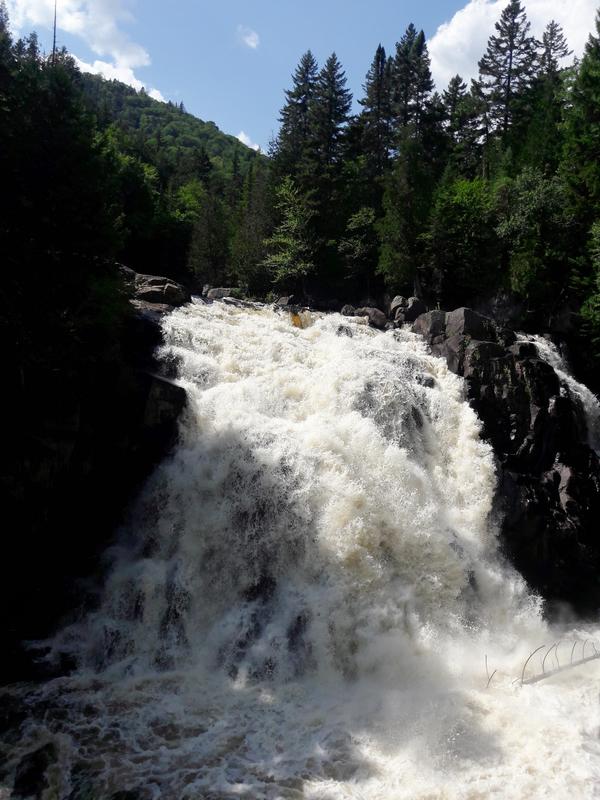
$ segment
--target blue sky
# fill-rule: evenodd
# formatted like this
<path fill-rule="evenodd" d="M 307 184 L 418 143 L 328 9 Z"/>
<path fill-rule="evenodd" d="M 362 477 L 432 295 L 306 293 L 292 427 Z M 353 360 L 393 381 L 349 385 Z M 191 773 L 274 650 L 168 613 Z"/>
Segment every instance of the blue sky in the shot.
<path fill-rule="evenodd" d="M 85 68 L 125 80 L 138 88 L 144 85 L 158 97 L 184 102 L 189 111 L 206 120 L 213 120 L 221 129 L 265 148 L 277 128 L 277 118 L 291 74 L 302 53 L 309 47 L 321 62 L 335 49 L 346 70 L 350 88 L 359 97 L 363 80 L 379 41 L 390 51 L 410 21 L 423 28 L 430 42 L 433 72 L 441 89 L 457 70 L 467 78 L 475 74 L 477 62 L 506 0 L 308 0 L 256 0 L 252 3 L 235 0 L 215 4 L 199 0 L 171 0 L 170 4 L 156 0 L 59 0 L 59 39 L 82 63 Z M 540 35 L 545 23 L 554 17 L 563 25 L 573 48 L 579 53 L 593 24 L 597 0 L 529 0 L 526 4 L 535 34 Z M 50 46 L 53 0 L 8 0 L 7 4 L 15 30 L 24 33 L 36 28 L 46 48 Z"/>

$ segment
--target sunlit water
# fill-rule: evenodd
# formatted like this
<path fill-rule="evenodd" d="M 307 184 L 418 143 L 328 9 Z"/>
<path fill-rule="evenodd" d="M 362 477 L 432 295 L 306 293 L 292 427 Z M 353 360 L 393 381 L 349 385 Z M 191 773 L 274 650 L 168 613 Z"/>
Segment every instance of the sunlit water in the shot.
<path fill-rule="evenodd" d="M 542 620 L 539 604 L 499 554 L 491 511 L 496 479 L 492 452 L 480 438 L 480 424 L 464 398 L 464 385 L 415 335 L 401 330 L 382 334 L 337 315 L 296 318 L 267 309 L 247 310 L 217 304 L 185 306 L 166 319 L 163 356 L 190 398 L 175 454 L 156 471 L 109 556 L 111 564 L 100 608 L 57 636 L 53 650 L 77 657 L 76 675 L 16 693 L 30 698 L 32 719 L 18 746 L 6 751 L 9 767 L 25 752 L 51 739 L 60 747 L 60 763 L 52 774 L 54 798 L 104 798 L 121 789 L 144 788 L 148 798 L 222 800 L 226 798 L 406 800 L 515 798 L 584 798 L 600 796 L 600 670 L 596 661 L 529 687 L 515 682 L 530 651 L 555 637 Z M 572 631 L 569 636 L 592 636 L 593 632 Z"/>
<path fill-rule="evenodd" d="M 541 336 L 527 335 L 520 338 L 535 344 L 540 358 L 553 367 L 561 382 L 570 395 L 583 409 L 587 424 L 589 445 L 600 454 L 600 402 L 594 393 L 586 386 L 577 381 L 572 374 L 569 365 L 559 351 L 558 347 L 550 340 Z"/>

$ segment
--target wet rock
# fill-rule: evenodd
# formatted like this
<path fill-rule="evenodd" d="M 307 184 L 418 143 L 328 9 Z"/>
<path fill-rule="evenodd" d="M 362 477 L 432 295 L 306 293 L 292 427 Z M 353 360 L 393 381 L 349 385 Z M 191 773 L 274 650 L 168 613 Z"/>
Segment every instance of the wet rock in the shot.
<path fill-rule="evenodd" d="M 17 766 L 14 782 L 12 797 L 16 800 L 23 800 L 31 798 L 41 799 L 43 793 L 49 786 L 47 771 L 58 760 L 58 752 L 55 743 L 49 743 L 23 757 Z"/>
<path fill-rule="evenodd" d="M 276 301 L 275 305 L 280 306 L 285 306 L 294 305 L 296 301 L 294 295 L 287 296 L 281 297 Z"/>
<path fill-rule="evenodd" d="M 448 313 L 446 320 L 446 337 L 450 338 L 455 335 L 468 336 L 473 339 L 495 341 L 497 337 L 496 327 L 491 319 L 487 318 L 468 308 L 460 308 Z"/>
<path fill-rule="evenodd" d="M 208 300 L 221 300 L 226 297 L 230 297 L 236 295 L 234 294 L 239 293 L 239 289 L 233 288 L 215 288 L 208 290 L 206 296 Z"/>
<path fill-rule="evenodd" d="M 351 328 L 346 325 L 339 325 L 336 332 L 337 336 L 345 336 L 351 338 L 353 337 L 353 333 Z"/>
<path fill-rule="evenodd" d="M 396 312 L 400 309 L 405 309 L 408 305 L 408 301 L 405 297 L 398 295 L 393 298 L 390 305 L 390 316 L 395 318 Z"/>
<path fill-rule="evenodd" d="M 356 315 L 368 317 L 369 323 L 372 327 L 382 330 L 385 329 L 388 322 L 386 315 L 379 309 L 372 307 L 364 307 L 356 309 Z"/>
<path fill-rule="evenodd" d="M 424 313 L 417 318 L 414 323 L 412 328 L 414 332 L 419 334 L 428 340 L 430 344 L 436 343 L 440 337 L 444 338 L 446 329 L 446 312 L 437 310 Z"/>
<path fill-rule="evenodd" d="M 136 274 L 134 279 L 135 295 L 135 299 L 145 302 L 163 304 L 171 306 L 179 306 L 191 301 L 191 294 L 181 285 L 168 278 L 159 276 Z"/>
<path fill-rule="evenodd" d="M 355 308 L 351 305 L 347 304 L 343 306 L 341 310 L 341 314 L 345 316 L 354 316 L 356 313 Z"/>
<path fill-rule="evenodd" d="M 505 553 L 534 589 L 549 601 L 549 610 L 556 603 L 567 601 L 583 614 L 600 608 L 600 538 L 596 533 L 600 507 L 600 461 L 587 444 L 582 408 L 561 384 L 555 370 L 540 358 L 536 347 L 529 342 L 518 342 L 514 332 L 499 326 L 492 320 L 468 308 L 460 308 L 451 312 L 431 311 L 416 318 L 412 330 L 426 338 L 434 354 L 444 357 L 451 371 L 465 378 L 468 399 L 483 423 L 483 435 L 492 445 L 498 461 L 500 477 L 496 505 L 503 518 L 501 537 Z"/>
<path fill-rule="evenodd" d="M 416 297 L 412 297 L 408 299 L 407 305 L 403 312 L 404 317 L 403 322 L 412 323 L 422 314 L 427 312 L 427 307 L 423 301 Z"/>

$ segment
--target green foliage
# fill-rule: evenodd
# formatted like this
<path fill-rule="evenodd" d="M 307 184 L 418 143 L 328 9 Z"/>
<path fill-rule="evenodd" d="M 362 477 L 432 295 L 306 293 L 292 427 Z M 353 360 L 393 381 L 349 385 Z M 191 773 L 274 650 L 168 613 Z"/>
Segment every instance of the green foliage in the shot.
<path fill-rule="evenodd" d="M 310 228 L 313 215 L 308 199 L 296 186 L 291 178 L 286 177 L 276 190 L 276 209 L 280 217 L 280 222 L 273 234 L 265 243 L 267 255 L 263 263 L 272 275 L 272 281 L 278 288 L 295 288 L 302 279 L 314 270 L 314 244 Z"/>
<path fill-rule="evenodd" d="M 445 302 L 451 305 L 468 303 L 490 291 L 497 284 L 500 261 L 498 237 L 495 232 L 496 210 L 494 194 L 488 182 L 481 178 L 470 180 L 462 178 L 454 179 L 450 177 L 443 181 L 436 195 L 428 229 L 424 237 L 426 249 L 426 280 L 438 302 Z"/>
<path fill-rule="evenodd" d="M 552 303 L 569 284 L 568 254 L 565 250 L 565 243 L 569 241 L 569 231 L 572 221 L 567 209 L 567 189 L 557 176 L 547 176 L 538 169 L 526 167 L 508 188 L 504 214 L 496 229 L 509 255 L 509 278 L 511 288 L 531 304 Z"/>
<path fill-rule="evenodd" d="M 589 254 L 593 270 L 592 275 L 591 290 L 589 295 L 583 305 L 581 313 L 588 333 L 592 341 L 595 356 L 600 359 L 600 221 L 596 221 L 592 226 L 589 244 Z"/>
<path fill-rule="evenodd" d="M 376 214 L 374 209 L 369 207 L 363 207 L 349 218 L 344 236 L 339 243 L 339 248 L 346 270 L 346 278 L 356 280 L 362 283 L 368 295 L 370 290 L 369 279 L 377 259 L 378 242 L 375 228 Z"/>
<path fill-rule="evenodd" d="M 498 130 L 506 135 L 518 110 L 520 99 L 531 85 L 537 66 L 537 42 L 530 34 L 530 23 L 527 19 L 525 11 L 519 0 L 510 0 L 495 27 L 497 32 L 488 39 L 487 51 L 479 63 L 481 89 L 489 104 L 489 114 L 492 130 Z"/>
<path fill-rule="evenodd" d="M 234 162 L 237 158 L 240 170 L 245 173 L 250 163 L 258 157 L 254 151 L 244 146 L 234 137 L 222 133 L 213 122 L 205 122 L 184 111 L 181 105 L 160 102 L 117 81 L 109 81 L 91 74 L 83 74 L 81 78 L 85 94 L 103 126 L 115 124 L 121 133 L 122 141 L 137 152 L 141 158 L 155 166 L 163 182 L 195 174 L 200 176 L 207 170 L 213 169 L 224 178 L 232 175 Z"/>

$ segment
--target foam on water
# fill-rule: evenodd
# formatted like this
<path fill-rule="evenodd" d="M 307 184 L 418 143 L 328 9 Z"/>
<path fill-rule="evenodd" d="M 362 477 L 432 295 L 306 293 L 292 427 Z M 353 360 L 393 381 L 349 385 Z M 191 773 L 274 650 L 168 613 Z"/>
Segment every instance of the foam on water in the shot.
<path fill-rule="evenodd" d="M 534 343 L 538 351 L 539 357 L 547 363 L 554 369 L 562 384 L 583 410 L 587 424 L 589 445 L 600 454 L 600 402 L 595 394 L 586 386 L 575 379 L 572 374 L 569 366 L 565 359 L 560 353 L 558 347 L 550 340 L 544 337 L 535 335 L 523 335 L 521 339 Z"/>
<path fill-rule="evenodd" d="M 492 451 L 479 437 L 480 424 L 464 398 L 463 383 L 410 332 L 379 333 L 334 314 L 292 321 L 288 313 L 191 304 L 166 317 L 163 356 L 191 398 L 175 453 L 153 475 L 109 556 L 111 563 L 100 607 L 56 637 L 54 650 L 77 658 L 77 674 L 26 692 L 32 719 L 20 744 L 4 752 L 13 767 L 22 752 L 50 738 L 59 744 L 61 761 L 53 776 L 55 797 L 100 797 L 137 786 L 155 798 L 291 798 L 383 800 L 600 797 L 600 712 L 597 662 L 528 688 L 513 683 L 531 649 L 554 637 L 541 619 L 539 603 L 499 554 L 491 512 L 496 479 Z M 488 688 L 484 657 L 496 674 Z"/>

